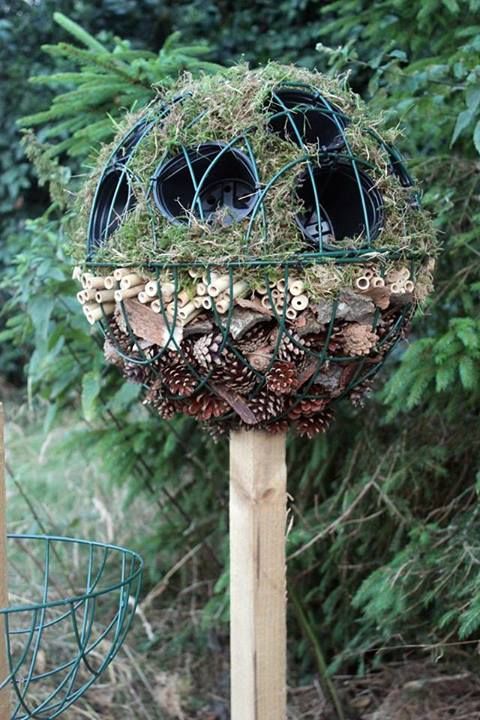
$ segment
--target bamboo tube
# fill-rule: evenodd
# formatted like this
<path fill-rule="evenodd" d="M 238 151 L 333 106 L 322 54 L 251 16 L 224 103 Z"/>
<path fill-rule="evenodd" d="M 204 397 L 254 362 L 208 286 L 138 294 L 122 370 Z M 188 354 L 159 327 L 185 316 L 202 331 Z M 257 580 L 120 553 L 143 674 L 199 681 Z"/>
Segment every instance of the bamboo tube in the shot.
<path fill-rule="evenodd" d="M 177 294 L 177 302 L 179 307 L 181 308 L 186 306 L 191 302 L 190 299 L 189 294 L 184 290 Z"/>
<path fill-rule="evenodd" d="M 296 310 L 293 307 L 289 306 L 286 311 L 286 315 L 287 319 L 291 320 L 295 320 L 296 319 L 298 314 Z"/>
<path fill-rule="evenodd" d="M 199 282 L 196 286 L 196 292 L 198 296 L 203 296 L 207 295 L 207 287 L 204 282 Z"/>
<path fill-rule="evenodd" d="M 230 289 L 227 290 L 225 294 L 233 299 L 244 296 L 248 293 L 249 289 L 248 284 L 244 281 L 239 281 L 233 284 L 232 291 L 230 294 Z"/>
<path fill-rule="evenodd" d="M 7 553 L 6 508 L 5 467 L 4 434 L 4 415 L 2 402 L 0 405 L 0 608 L 8 608 L 8 586 Z M 0 614 L 0 686 L 10 675 L 7 651 L 7 642 L 4 616 Z M 8 683 L 0 692 L 0 720 L 10 720 L 10 689 Z"/>
<path fill-rule="evenodd" d="M 284 279 L 280 279 L 276 284 L 276 288 L 281 292 L 284 293 L 286 289 L 286 283 Z"/>
<path fill-rule="evenodd" d="M 76 296 L 79 303 L 83 305 L 84 304 L 89 301 L 91 301 L 95 299 L 95 291 L 93 290 L 82 290 L 78 292 Z"/>
<path fill-rule="evenodd" d="M 224 275 L 217 278 L 213 282 L 208 285 L 207 290 L 208 294 L 212 297 L 217 297 L 222 292 L 228 288 L 230 284 L 230 275 Z"/>
<path fill-rule="evenodd" d="M 197 296 L 192 300 L 193 304 L 197 309 L 202 307 L 202 298 Z"/>
<path fill-rule="evenodd" d="M 87 306 L 86 304 L 84 307 L 84 312 L 87 318 L 88 322 L 92 325 L 97 321 L 103 318 L 104 314 L 108 315 L 112 314 L 115 308 L 115 303 L 106 303 L 102 305 Z"/>
<path fill-rule="evenodd" d="M 370 285 L 370 280 L 364 275 L 356 279 L 355 284 L 356 288 L 361 291 L 365 291 L 369 289 Z"/>
<path fill-rule="evenodd" d="M 202 270 L 200 269 L 190 268 L 189 270 L 188 268 L 188 273 L 191 278 L 196 279 L 202 277 Z"/>
<path fill-rule="evenodd" d="M 151 280 L 146 283 L 145 288 L 145 293 L 150 297 L 151 297 L 155 298 L 158 294 L 158 282 L 155 280 Z"/>
<path fill-rule="evenodd" d="M 403 291 L 403 287 L 401 283 L 397 282 L 394 282 L 389 285 L 392 294 L 401 294 Z"/>
<path fill-rule="evenodd" d="M 371 279 L 375 274 L 373 270 L 369 268 L 365 268 L 363 272 L 363 275 L 369 279 Z"/>
<path fill-rule="evenodd" d="M 154 312 L 158 314 L 160 313 L 162 308 L 161 303 L 159 299 L 155 299 L 151 302 L 150 307 L 150 309 Z"/>
<path fill-rule="evenodd" d="M 209 297 L 203 297 L 202 300 L 202 307 L 205 309 L 211 309 L 212 307 L 212 299 Z"/>
<path fill-rule="evenodd" d="M 199 315 L 201 311 L 201 309 L 194 308 L 191 310 L 188 311 L 190 312 L 185 312 L 184 316 L 180 316 L 180 321 L 182 325 L 185 325 L 192 321 L 195 317 Z M 185 311 L 185 307 L 181 309 Z"/>
<path fill-rule="evenodd" d="M 261 284 L 256 288 L 256 292 L 261 295 L 266 295 L 268 290 L 266 285 L 265 284 Z"/>
<path fill-rule="evenodd" d="M 272 434 L 256 430 L 233 432 L 230 437 L 230 584 L 231 720 L 286 720 L 286 612 L 287 606 L 285 547 L 287 495 L 285 449 L 286 435 L 282 433 Z"/>
<path fill-rule="evenodd" d="M 300 295 L 303 293 L 305 286 L 304 282 L 300 280 L 289 279 L 288 284 L 288 288 L 291 295 L 296 296 Z"/>
<path fill-rule="evenodd" d="M 98 303 L 102 303 L 107 301 L 111 301 L 115 299 L 115 290 L 111 290 L 104 289 L 106 290 L 100 290 L 95 293 L 95 299 Z"/>
<path fill-rule="evenodd" d="M 93 274 L 88 272 L 86 272 L 82 274 L 81 279 L 81 283 L 84 289 L 87 289 L 87 282 L 90 277 L 93 277 Z"/>
<path fill-rule="evenodd" d="M 104 278 L 105 286 L 107 290 L 115 289 L 117 282 L 117 281 L 113 275 L 109 275 Z"/>
<path fill-rule="evenodd" d="M 407 293 L 413 293 L 415 289 L 415 286 L 412 280 L 407 280 L 404 285 L 404 288 Z"/>
<path fill-rule="evenodd" d="M 410 279 L 411 275 L 410 270 L 406 267 L 402 267 L 399 271 L 399 272 L 404 280 L 406 281 Z"/>
<path fill-rule="evenodd" d="M 370 280 L 371 287 L 375 288 L 380 287 L 385 287 L 385 280 L 381 277 L 377 275 L 374 275 Z"/>
<path fill-rule="evenodd" d="M 277 288 L 275 288 L 271 290 L 271 295 L 274 300 L 277 300 L 280 296 L 281 294 Z"/>
<path fill-rule="evenodd" d="M 309 304 L 309 300 L 306 294 L 301 294 L 292 298 L 291 305 L 295 311 L 301 311 L 305 309 Z"/>
<path fill-rule="evenodd" d="M 176 291 L 175 283 L 165 281 L 165 282 L 160 281 L 158 284 L 158 290 L 160 294 L 164 297 L 170 297 L 174 295 Z"/>
<path fill-rule="evenodd" d="M 131 274 L 131 269 L 125 268 L 117 268 L 113 270 L 113 275 L 115 279 L 115 280 L 119 281 L 125 276 L 129 274 Z"/>
<path fill-rule="evenodd" d="M 79 266 L 75 266 L 73 269 L 72 274 L 72 279 L 76 281 L 81 282 L 82 276 L 82 270 Z"/>
<path fill-rule="evenodd" d="M 137 285 L 137 286 L 122 290 L 114 290 L 114 301 L 119 302 L 126 299 L 136 297 L 142 290 L 142 285 Z"/>
<path fill-rule="evenodd" d="M 140 303 L 145 304 L 149 303 L 153 300 L 152 299 L 151 297 L 147 295 L 145 291 L 142 291 L 138 294 L 137 299 L 138 299 Z"/>
<path fill-rule="evenodd" d="M 270 309 L 272 305 L 271 306 L 271 302 L 268 296 L 266 295 L 264 296 L 262 296 L 261 302 L 262 306 L 268 309 Z"/>
<path fill-rule="evenodd" d="M 206 272 L 202 274 L 201 278 L 203 283 L 208 286 L 212 283 L 214 283 L 216 279 L 220 277 L 219 273 L 215 271 L 211 271 L 210 274 L 210 280 L 207 273 Z"/>
<path fill-rule="evenodd" d="M 126 290 L 144 283 L 144 279 L 139 275 L 135 273 L 130 273 L 124 276 L 120 280 L 120 290 Z"/>
<path fill-rule="evenodd" d="M 215 303 L 216 308 L 219 313 L 222 314 L 226 313 L 229 309 L 231 305 L 231 300 L 229 296 L 224 296 L 217 300 Z"/>
<path fill-rule="evenodd" d="M 180 307 L 178 311 L 178 316 L 183 320 L 185 320 L 193 311 L 197 309 L 194 304 L 193 302 L 187 302 L 187 303 Z"/>
<path fill-rule="evenodd" d="M 86 281 L 86 289 L 90 290 L 91 289 L 100 290 L 105 288 L 105 284 L 103 276 L 95 276 L 91 275 L 93 276 L 88 277 Z"/>

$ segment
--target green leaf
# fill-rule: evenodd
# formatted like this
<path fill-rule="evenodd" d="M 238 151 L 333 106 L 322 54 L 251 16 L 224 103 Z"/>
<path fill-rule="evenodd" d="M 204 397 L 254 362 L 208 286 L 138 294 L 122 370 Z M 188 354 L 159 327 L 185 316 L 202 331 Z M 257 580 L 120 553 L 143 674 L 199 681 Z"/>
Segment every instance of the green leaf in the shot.
<path fill-rule="evenodd" d="M 458 114 L 450 145 L 450 146 L 454 146 L 453 145 L 464 130 L 469 126 L 472 121 L 474 117 L 474 111 L 467 109 Z"/>
<path fill-rule="evenodd" d="M 80 42 L 90 49 L 99 52 L 108 52 L 105 47 L 79 25 L 60 12 L 55 12 L 53 16 L 55 21 L 69 33 L 73 36 Z"/>
<path fill-rule="evenodd" d="M 473 136 L 473 141 L 477 152 L 480 154 L 480 119 L 476 124 Z"/>
<path fill-rule="evenodd" d="M 82 381 L 82 391 L 81 396 L 82 408 L 84 416 L 87 421 L 92 421 L 96 415 L 97 407 L 97 402 L 101 386 L 99 371 L 93 370 L 84 375 Z"/>

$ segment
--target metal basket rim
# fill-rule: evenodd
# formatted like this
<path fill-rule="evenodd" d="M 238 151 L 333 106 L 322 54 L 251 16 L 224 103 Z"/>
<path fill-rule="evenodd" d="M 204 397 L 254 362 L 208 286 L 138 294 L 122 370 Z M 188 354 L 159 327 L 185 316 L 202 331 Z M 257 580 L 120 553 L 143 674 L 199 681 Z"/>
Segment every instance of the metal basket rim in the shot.
<path fill-rule="evenodd" d="M 44 534 L 43 535 L 26 533 L 8 533 L 6 537 L 10 540 L 32 540 L 61 542 L 111 550 L 118 552 L 124 557 L 129 557 L 136 562 L 137 568 L 121 581 L 102 589 L 77 595 L 72 595 L 62 599 L 23 605 L 15 605 L 0 609 L 0 617 L 21 612 L 31 612 L 69 605 L 100 597 L 125 587 L 141 577 L 144 567 L 144 562 L 141 556 L 136 552 L 124 547 L 110 543 L 63 536 Z"/>
<path fill-rule="evenodd" d="M 363 251 L 357 250 L 348 255 L 346 251 L 337 251 L 317 253 L 306 253 L 282 259 L 250 257 L 239 259 L 227 259 L 195 260 L 151 262 L 141 261 L 137 262 L 120 263 L 113 261 L 96 261 L 91 258 L 86 258 L 83 264 L 88 268 L 106 269 L 114 267 L 136 268 L 140 266 L 146 269 L 157 270 L 200 268 L 227 268 L 231 267 L 244 268 L 277 268 L 287 267 L 295 268 L 318 264 L 334 265 L 341 264 L 357 264 L 361 265 L 380 260 L 414 260 L 421 261 L 427 258 L 428 254 L 423 251 L 409 252 L 377 249 L 377 250 L 366 249 Z"/>

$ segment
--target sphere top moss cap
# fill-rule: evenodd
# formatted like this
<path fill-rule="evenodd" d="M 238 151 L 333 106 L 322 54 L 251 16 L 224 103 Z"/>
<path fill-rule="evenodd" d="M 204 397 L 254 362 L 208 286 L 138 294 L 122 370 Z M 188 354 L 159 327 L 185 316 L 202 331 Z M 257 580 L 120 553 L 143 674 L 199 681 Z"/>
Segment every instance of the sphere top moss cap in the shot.
<path fill-rule="evenodd" d="M 347 86 L 344 78 L 332 79 L 316 72 L 273 63 L 253 71 L 241 64 L 214 76 L 182 77 L 145 110 L 127 118 L 114 143 L 101 154 L 98 164 L 79 196 L 73 235 L 76 259 L 127 265 L 210 263 L 219 264 L 268 262 L 275 263 L 368 262 L 378 258 L 388 259 L 422 257 L 434 253 L 436 242 L 430 218 L 419 206 L 418 195 L 403 160 L 393 144 L 397 133 L 382 129 L 382 118 L 371 117 L 364 103 Z"/>

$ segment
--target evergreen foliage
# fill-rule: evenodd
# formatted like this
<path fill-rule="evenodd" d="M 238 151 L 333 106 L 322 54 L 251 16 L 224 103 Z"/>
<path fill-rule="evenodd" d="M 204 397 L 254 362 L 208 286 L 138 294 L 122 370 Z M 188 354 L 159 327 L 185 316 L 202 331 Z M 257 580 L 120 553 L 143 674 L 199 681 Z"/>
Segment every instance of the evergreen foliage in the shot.
<path fill-rule="evenodd" d="M 479 284 L 480 256 L 475 243 L 478 231 L 480 185 L 478 143 L 480 108 L 478 0 L 427 0 L 420 2 L 344 0 L 331 3 L 269 3 L 266 21 L 260 6 L 181 3 L 171 12 L 183 28 L 193 18 L 190 31 L 219 42 L 223 58 L 249 46 L 251 58 L 293 60 L 335 71 L 351 69 L 352 83 L 392 125 L 402 124 L 405 148 L 412 156 L 426 207 L 432 210 L 444 249 L 437 274 L 437 292 L 415 324 L 409 349 L 393 356 L 383 376 L 392 375 L 385 388 L 361 411 L 345 407 L 329 435 L 312 443 L 296 440 L 289 448 L 293 527 L 289 535 L 290 580 L 307 611 L 298 613 L 300 638 L 293 648 L 301 673 L 310 672 L 318 654 L 308 651 L 313 633 L 333 668 L 380 660 L 395 649 L 415 645 L 436 655 L 455 651 L 456 643 L 465 640 L 464 648 L 476 648 L 480 618 L 480 546 L 478 515 L 480 424 Z M 55 409 L 81 401 L 89 425 L 70 441 L 100 458 L 108 457 L 108 467 L 119 482 L 128 482 L 132 493 L 148 491 L 159 505 L 162 519 L 142 540 L 153 576 L 201 542 L 195 572 L 208 582 L 219 579 L 214 594 L 206 593 L 206 619 L 226 619 L 226 574 L 219 569 L 225 540 L 226 448 L 210 446 L 187 419 L 161 424 L 136 405 L 136 388 L 120 385 L 117 376 L 105 367 L 72 300 L 73 289 L 65 266 L 60 217 L 54 212 L 21 227 L 11 241 L 17 254 L 3 282 L 12 290 L 9 325 L 0 341 L 34 346 L 27 371 L 30 397 L 40 395 L 52 402 L 47 420 L 54 423 Z M 163 82 L 182 62 L 157 76 L 159 56 L 140 58 L 117 39 L 109 47 L 109 62 L 129 68 L 119 75 L 110 66 L 98 103 L 77 90 L 87 84 L 102 86 L 107 71 L 94 37 L 66 54 L 64 45 L 53 52 L 73 86 L 65 94 L 64 77 L 49 83 L 57 98 L 45 129 L 56 149 L 46 148 L 50 156 L 67 151 L 88 165 L 87 153 L 106 137 L 107 104 L 118 118 L 123 104 L 149 96 L 148 81 Z M 170 585 L 171 598 L 190 579 L 186 567 L 182 578 Z M 270 17 L 274 36 L 261 30 Z M 131 79 L 141 77 L 143 97 L 136 82 Z M 316 56 L 312 44 L 323 41 Z M 110 102 L 122 96 L 120 105 Z"/>

